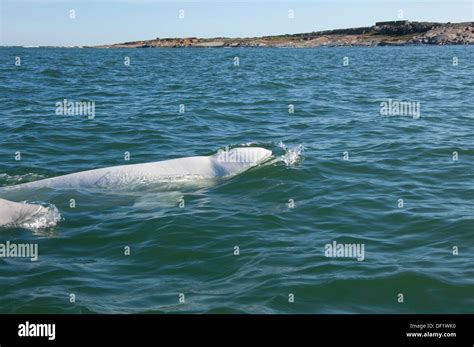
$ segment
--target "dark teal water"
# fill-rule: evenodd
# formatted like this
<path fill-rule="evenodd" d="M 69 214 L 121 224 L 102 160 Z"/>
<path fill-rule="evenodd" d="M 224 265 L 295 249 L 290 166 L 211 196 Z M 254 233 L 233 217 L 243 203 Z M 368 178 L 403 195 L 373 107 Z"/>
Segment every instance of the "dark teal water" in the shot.
<path fill-rule="evenodd" d="M 55 205 L 62 217 L 55 227 L 36 229 L 0 228 L 0 241 L 39 243 L 39 260 L 0 258 L 0 313 L 127 313 L 136 312 L 275 313 L 474 313 L 474 146 L 474 47 L 384 47 L 372 48 L 282 49 L 169 49 L 125 50 L 1 48 L 0 58 L 0 187 L 93 168 L 210 154 L 227 146 L 250 145 L 272 149 L 276 160 L 231 179 L 205 185 L 167 187 L 161 192 L 145 189 L 129 192 L 76 190 L 36 192 L 31 196 L 0 196 L 17 201 L 25 200 Z M 420 118 L 380 115 L 380 103 L 389 99 L 420 102 Z M 64 99 L 96 102 L 96 117 L 55 115 L 55 103 Z M 365 260 L 325 257 L 325 245 L 331 242 L 364 244 Z M 184 196 L 185 208 L 180 208 L 175 201 Z M 76 209 L 69 208 L 70 198 L 76 199 Z M 22 153 L 21 161 L 14 161 L 17 150 Z M 131 247 L 131 255 L 123 255 L 125 246 Z M 295 114 L 288 113 L 289 103 L 295 106 Z M 124 152 L 130 152 L 131 161 L 124 161 Z M 123 64 L 126 55 L 131 59 L 130 67 Z M 16 56 L 21 57 L 21 66 L 14 66 Z M 179 303 L 179 293 L 185 294 L 185 303 Z M 398 293 L 404 294 L 404 303 L 398 303 Z M 76 303 L 69 302 L 71 292 L 76 295 Z M 180 103 L 185 105 L 185 113 L 178 113 Z M 343 66 L 343 57 L 349 57 L 349 66 Z M 240 255 L 234 255 L 234 246 L 239 246 Z M 350 160 L 343 160 L 343 152 L 348 152 Z M 294 294 L 293 304 L 287 299 L 290 293 Z M 458 247 L 459 255 L 453 255 L 453 247 Z M 403 199 L 403 208 L 398 207 L 398 199 Z M 237 55 L 241 65 L 233 66 Z M 453 57 L 460 63 L 453 67 Z M 293 198 L 294 208 L 287 206 Z"/>

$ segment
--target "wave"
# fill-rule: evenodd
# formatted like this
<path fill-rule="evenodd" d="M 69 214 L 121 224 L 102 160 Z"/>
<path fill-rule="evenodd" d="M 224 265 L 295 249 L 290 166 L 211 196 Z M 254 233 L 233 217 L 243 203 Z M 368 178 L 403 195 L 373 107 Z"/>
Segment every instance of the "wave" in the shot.
<path fill-rule="evenodd" d="M 39 180 L 45 178 L 45 176 L 40 174 L 30 173 L 25 174 L 21 175 L 9 175 L 5 173 L 0 173 L 0 184 L 10 185 L 11 184 L 18 184 Z"/>
<path fill-rule="evenodd" d="M 42 70 L 40 73 L 45 76 L 48 77 L 55 78 L 59 78 L 62 76 L 62 72 L 60 70 L 51 68 L 49 68 Z"/>

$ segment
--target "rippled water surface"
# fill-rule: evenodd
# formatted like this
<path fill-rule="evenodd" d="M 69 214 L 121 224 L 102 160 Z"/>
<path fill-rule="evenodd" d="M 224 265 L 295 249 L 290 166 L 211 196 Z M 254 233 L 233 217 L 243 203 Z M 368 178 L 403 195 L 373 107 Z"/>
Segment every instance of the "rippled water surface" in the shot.
<path fill-rule="evenodd" d="M 15 201 L 27 201 L 56 206 L 62 218 L 53 228 L 0 228 L 0 242 L 39 243 L 39 260 L 0 258 L 0 313 L 44 312 L 51 313 L 207 312 L 212 313 L 375 313 L 474 312 L 473 144 L 474 116 L 474 47 L 381 47 L 375 48 L 269 49 L 161 49 L 125 50 L 0 48 L 0 183 L 2 187 L 89 169 L 199 155 L 209 155 L 228 146 L 258 146 L 273 150 L 274 160 L 227 180 L 118 191 L 108 187 L 92 190 L 44 190 L 0 196 Z M 95 118 L 55 115 L 56 103 L 62 100 L 95 101 Z M 325 245 L 331 242 L 364 244 L 365 260 L 325 257 Z M 380 116 L 381 102 L 391 100 L 420 102 L 420 116 Z M 76 294 L 76 303 L 70 303 L 70 293 Z M 22 66 L 15 66 L 15 57 L 20 57 Z M 130 152 L 130 161 L 124 161 L 124 152 Z M 70 208 L 70 199 L 76 199 L 76 208 Z M 398 303 L 399 294 L 404 294 L 404 303 Z M 15 160 L 15 152 L 21 152 L 21 160 Z M 128 245 L 131 255 L 123 255 Z M 130 67 L 123 64 L 130 57 Z M 453 56 L 460 64 L 453 66 Z M 179 302 L 181 292 L 186 302 Z"/>

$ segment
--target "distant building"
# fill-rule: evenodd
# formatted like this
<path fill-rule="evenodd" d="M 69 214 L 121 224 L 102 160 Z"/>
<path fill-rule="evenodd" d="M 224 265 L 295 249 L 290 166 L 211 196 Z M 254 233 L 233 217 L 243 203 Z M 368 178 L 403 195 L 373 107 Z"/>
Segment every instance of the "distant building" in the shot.
<path fill-rule="evenodd" d="M 375 25 L 378 26 L 388 25 L 397 26 L 405 25 L 411 23 L 407 20 L 401 20 L 397 21 L 392 21 L 376 22 Z"/>

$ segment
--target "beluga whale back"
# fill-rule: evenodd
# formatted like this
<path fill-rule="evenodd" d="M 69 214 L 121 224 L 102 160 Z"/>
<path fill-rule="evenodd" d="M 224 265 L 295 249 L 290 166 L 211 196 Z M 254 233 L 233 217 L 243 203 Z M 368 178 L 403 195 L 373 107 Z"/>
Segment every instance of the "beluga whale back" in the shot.
<path fill-rule="evenodd" d="M 241 147 L 225 151 L 221 150 L 216 154 L 209 156 L 195 156 L 148 163 L 117 166 L 91 170 L 55 177 L 3 188 L 8 190 L 15 189 L 46 188 L 72 188 L 95 187 L 116 187 L 139 184 L 146 184 L 167 181 L 186 181 L 204 179 L 232 177 L 260 164 L 271 156 L 272 152 L 266 149 L 258 147 Z"/>

